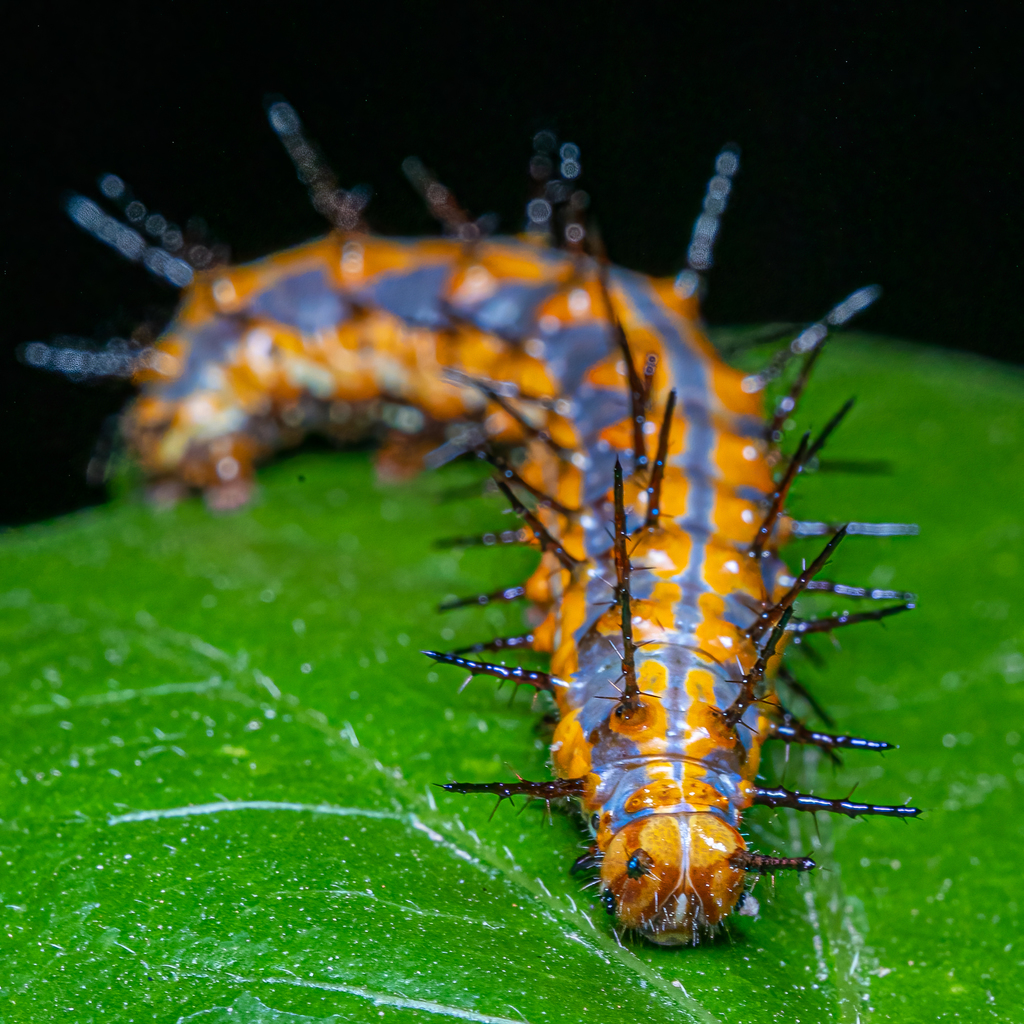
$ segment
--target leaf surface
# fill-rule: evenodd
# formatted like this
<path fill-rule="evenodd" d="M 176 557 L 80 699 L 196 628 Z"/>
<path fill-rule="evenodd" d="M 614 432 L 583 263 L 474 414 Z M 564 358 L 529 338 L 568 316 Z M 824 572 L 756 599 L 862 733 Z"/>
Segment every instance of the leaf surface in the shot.
<path fill-rule="evenodd" d="M 723 940 L 691 950 L 617 941 L 595 893 L 566 874 L 584 838 L 574 817 L 533 805 L 518 816 L 508 807 L 436 790 L 434 782 L 548 777 L 546 739 L 524 692 L 514 700 L 480 677 L 460 694 L 461 675 L 418 654 L 523 630 L 518 605 L 436 614 L 437 601 L 522 581 L 536 556 L 512 549 L 435 550 L 433 539 L 508 526 L 498 499 L 444 496 L 481 478 L 461 465 L 398 488 L 376 486 L 366 453 L 296 455 L 263 471 L 259 503 L 238 515 L 213 517 L 196 501 L 159 513 L 130 498 L 3 536 L 0 789 L 1 1019 L 7 1021 L 459 1021 L 929 1021 L 958 1012 L 964 1019 L 1024 1020 L 1016 852 L 1024 772 L 1024 600 L 1024 380 L 1018 371 L 947 353 L 862 336 L 837 343 L 822 360 L 795 429 L 823 422 L 852 393 L 859 401 L 825 458 L 891 462 L 892 475 L 817 472 L 800 478 L 789 505 L 800 519 L 919 522 L 920 538 L 849 538 L 826 572 L 843 583 L 915 590 L 920 607 L 881 625 L 861 625 L 810 641 L 817 658 L 792 654 L 797 675 L 833 713 L 841 730 L 901 744 L 885 758 L 850 752 L 837 772 L 796 748 L 774 752 L 765 777 L 818 792 L 895 803 L 910 799 L 928 811 L 919 821 L 830 821 L 756 809 L 746 819 L 755 848 L 813 854 L 822 871 L 759 883 L 760 917 L 736 919 Z M 785 551 L 791 565 L 816 553 L 818 541 L 799 541 Z M 823 614 L 855 605 L 816 598 L 801 610 Z"/>

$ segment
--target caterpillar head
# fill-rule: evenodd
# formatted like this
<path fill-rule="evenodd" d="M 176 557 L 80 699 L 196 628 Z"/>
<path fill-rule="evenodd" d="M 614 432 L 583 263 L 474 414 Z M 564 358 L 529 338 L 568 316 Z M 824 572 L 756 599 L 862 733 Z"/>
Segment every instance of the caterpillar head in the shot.
<path fill-rule="evenodd" d="M 607 906 L 624 926 L 638 931 L 655 943 L 670 945 L 695 944 L 701 932 L 716 925 L 734 909 L 743 891 L 745 871 L 731 862 L 735 854 L 746 849 L 744 841 L 736 830 L 716 815 L 704 812 L 655 814 L 632 821 L 613 836 L 602 861 L 601 880 Z"/>

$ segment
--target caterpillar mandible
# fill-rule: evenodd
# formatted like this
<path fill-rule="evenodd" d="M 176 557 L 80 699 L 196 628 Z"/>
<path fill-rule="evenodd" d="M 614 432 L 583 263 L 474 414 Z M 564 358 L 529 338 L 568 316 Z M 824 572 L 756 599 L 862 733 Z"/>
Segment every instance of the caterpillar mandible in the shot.
<path fill-rule="evenodd" d="M 101 192 L 124 210 L 127 225 L 84 196 L 71 197 L 66 209 L 78 225 L 184 291 L 177 313 L 157 342 L 144 348 L 123 343 L 94 352 L 31 343 L 23 352 L 28 363 L 74 375 L 131 374 L 142 391 L 123 417 L 123 435 L 161 501 L 201 488 L 212 508 L 231 509 L 249 499 L 256 462 L 314 430 L 344 441 L 386 427 L 380 471 L 396 477 L 464 455 L 484 459 L 523 526 L 502 539 L 538 548 L 540 565 L 525 583 L 459 603 L 528 599 L 539 615 L 533 632 L 454 652 L 424 651 L 437 662 L 549 692 L 560 712 L 551 747 L 555 780 L 447 783 L 450 791 L 577 801 L 589 820 L 593 841 L 573 871 L 597 871 L 602 898 L 619 925 L 664 945 L 696 943 L 742 904 L 746 878 L 783 869 L 812 870 L 811 858 L 766 856 L 750 850 L 740 830 L 744 812 L 756 805 L 855 815 L 916 816 L 919 809 L 816 797 L 757 783 L 762 744 L 773 739 L 834 749 L 885 750 L 889 743 L 813 731 L 784 709 L 775 687 L 786 643 L 794 637 L 910 609 L 912 594 L 851 588 L 814 579 L 846 535 L 914 532 L 906 525 L 799 523 L 784 513 L 789 489 L 849 409 L 849 402 L 815 439 L 806 434 L 794 455 L 781 453 L 782 423 L 793 411 L 829 333 L 875 300 L 877 289 L 861 289 L 798 334 L 761 374 L 746 375 L 725 365 L 704 335 L 699 314 L 700 286 L 740 160 L 734 147 L 719 154 L 681 275 L 658 280 L 610 265 L 586 225 L 578 148 L 542 131 L 535 139 L 526 230 L 516 237 L 493 237 L 417 159 L 404 168 L 445 230 L 445 237 L 415 240 L 374 237 L 363 219 L 368 193 L 340 189 L 288 103 L 276 102 L 268 115 L 318 210 L 333 224 L 327 236 L 248 265 L 230 267 L 143 206 L 113 174 L 101 179 Z M 820 621 L 797 619 L 793 602 L 808 588 L 899 601 L 880 610 Z M 819 556 L 794 576 L 777 553 L 791 535 L 831 535 Z M 509 667 L 465 655 L 520 647 L 551 654 L 549 671 Z M 792 358 L 803 361 L 795 383 L 766 420 L 763 388 Z"/>

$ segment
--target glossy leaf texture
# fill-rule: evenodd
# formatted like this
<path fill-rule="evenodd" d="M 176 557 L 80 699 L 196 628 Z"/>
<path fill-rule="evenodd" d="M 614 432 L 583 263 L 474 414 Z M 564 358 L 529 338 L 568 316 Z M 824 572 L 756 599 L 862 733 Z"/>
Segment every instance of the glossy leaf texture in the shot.
<path fill-rule="evenodd" d="M 437 601 L 522 581 L 536 556 L 517 549 L 437 550 L 434 538 L 508 527 L 500 498 L 469 495 L 479 467 L 460 464 L 397 488 L 376 485 L 366 452 L 298 454 L 262 471 L 258 504 L 242 513 L 214 517 L 197 500 L 163 512 L 129 498 L 0 538 L 0 731 L 0 1020 L 263 1022 L 362 1021 L 841 1021 L 1024 1020 L 1024 952 L 1015 854 L 1024 832 L 1024 376 L 1007 367 L 883 339 L 850 337 L 830 345 L 786 442 L 791 449 L 802 428 L 821 425 L 853 393 L 859 402 L 826 452 L 823 470 L 798 479 L 789 507 L 800 519 L 919 522 L 920 537 L 848 538 L 826 574 L 842 583 L 914 590 L 919 608 L 890 620 L 816 637 L 789 658 L 795 674 L 835 716 L 839 729 L 900 744 L 884 757 L 850 752 L 835 770 L 797 748 L 774 751 L 764 777 L 828 794 L 924 806 L 920 821 L 830 821 L 756 808 L 746 817 L 751 844 L 764 852 L 811 853 L 820 871 L 759 882 L 760 917 L 735 919 L 722 939 L 695 949 L 662 949 L 615 935 L 595 893 L 567 874 L 584 838 L 576 818 L 556 808 L 549 824 L 540 806 L 492 811 L 490 799 L 444 794 L 433 783 L 548 777 L 541 707 L 478 678 L 460 693 L 463 676 L 418 654 L 522 631 L 519 605 L 436 613 Z M 851 599 L 814 597 L 802 614 L 858 609 Z M 816 553 L 817 540 L 786 548 L 791 566 Z"/>

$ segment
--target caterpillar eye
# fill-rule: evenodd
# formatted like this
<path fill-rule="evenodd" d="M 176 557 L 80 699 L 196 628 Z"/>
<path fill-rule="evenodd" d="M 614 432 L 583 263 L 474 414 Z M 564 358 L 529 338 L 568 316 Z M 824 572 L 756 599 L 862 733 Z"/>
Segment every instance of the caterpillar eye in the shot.
<path fill-rule="evenodd" d="M 600 899 L 606 910 L 609 915 L 614 916 L 616 913 L 616 902 L 614 894 L 608 890 L 604 890 L 601 894 Z"/>
<path fill-rule="evenodd" d="M 627 876 L 632 879 L 639 879 L 649 874 L 653 874 L 653 870 L 655 863 L 653 859 L 647 852 L 642 849 L 638 849 L 629 856 L 626 865 Z"/>

